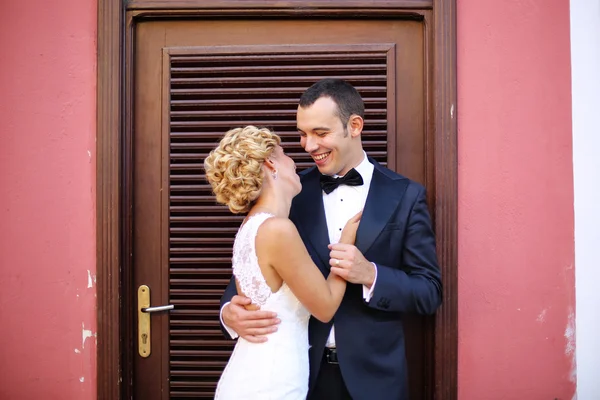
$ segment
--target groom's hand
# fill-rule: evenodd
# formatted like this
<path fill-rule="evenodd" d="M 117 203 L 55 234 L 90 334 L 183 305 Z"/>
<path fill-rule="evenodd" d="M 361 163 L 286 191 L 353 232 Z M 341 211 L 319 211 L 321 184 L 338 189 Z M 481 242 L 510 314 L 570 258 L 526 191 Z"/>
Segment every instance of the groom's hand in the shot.
<path fill-rule="evenodd" d="M 268 341 L 266 335 L 270 333 L 275 332 L 280 321 L 277 317 L 276 313 L 270 311 L 254 310 L 249 310 L 246 308 L 252 308 L 250 299 L 237 295 L 232 298 L 230 303 L 225 306 L 222 313 L 223 322 L 230 328 L 234 330 L 239 336 L 252 343 L 260 343 Z"/>
<path fill-rule="evenodd" d="M 329 262 L 331 267 L 330 271 L 341 277 L 347 281 L 352 283 L 365 285 L 369 288 L 372 286 L 375 279 L 376 273 L 374 265 L 366 259 L 360 251 L 353 245 L 340 243 L 329 245 L 330 253 L 330 260 Z"/>

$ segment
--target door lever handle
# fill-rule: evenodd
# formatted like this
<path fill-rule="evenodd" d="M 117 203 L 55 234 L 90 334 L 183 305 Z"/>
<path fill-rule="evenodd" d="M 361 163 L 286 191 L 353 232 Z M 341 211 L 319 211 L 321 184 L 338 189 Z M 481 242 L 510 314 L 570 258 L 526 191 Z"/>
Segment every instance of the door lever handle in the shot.
<path fill-rule="evenodd" d="M 141 285 L 138 289 L 138 351 L 140 356 L 145 358 L 150 356 L 151 352 L 151 344 L 152 340 L 151 331 L 151 313 L 167 311 L 174 309 L 174 305 L 167 305 L 152 307 L 150 307 L 150 288 L 146 285 Z"/>
<path fill-rule="evenodd" d="M 166 311 L 174 309 L 174 305 L 162 305 L 164 306 L 147 307 L 141 308 L 141 311 L 145 313 L 150 313 Z"/>

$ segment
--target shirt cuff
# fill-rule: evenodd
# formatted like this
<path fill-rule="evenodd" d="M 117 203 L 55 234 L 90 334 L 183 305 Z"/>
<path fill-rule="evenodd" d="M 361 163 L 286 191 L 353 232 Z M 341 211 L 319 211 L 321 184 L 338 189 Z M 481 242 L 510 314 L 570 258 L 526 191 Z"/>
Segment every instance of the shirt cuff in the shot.
<path fill-rule="evenodd" d="M 369 302 L 373 296 L 373 294 L 377 279 L 377 267 L 375 263 L 372 263 L 375 269 L 375 275 L 373 283 L 370 289 L 365 285 L 363 285 L 363 297 L 366 302 Z"/>
<path fill-rule="evenodd" d="M 220 321 L 222 325 L 227 332 L 231 337 L 233 339 L 234 339 L 238 338 L 238 334 L 225 324 L 223 320 L 222 315 L 224 307 L 231 303 L 230 302 L 226 302 L 220 310 Z"/>

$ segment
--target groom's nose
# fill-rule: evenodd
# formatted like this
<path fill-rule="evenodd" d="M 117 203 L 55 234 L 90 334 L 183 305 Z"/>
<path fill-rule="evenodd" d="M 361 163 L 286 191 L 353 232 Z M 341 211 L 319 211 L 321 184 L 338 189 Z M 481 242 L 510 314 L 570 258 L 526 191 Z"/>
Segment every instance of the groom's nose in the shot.
<path fill-rule="evenodd" d="M 312 135 L 307 135 L 304 148 L 306 152 L 311 153 L 315 151 L 319 148 L 316 137 Z"/>

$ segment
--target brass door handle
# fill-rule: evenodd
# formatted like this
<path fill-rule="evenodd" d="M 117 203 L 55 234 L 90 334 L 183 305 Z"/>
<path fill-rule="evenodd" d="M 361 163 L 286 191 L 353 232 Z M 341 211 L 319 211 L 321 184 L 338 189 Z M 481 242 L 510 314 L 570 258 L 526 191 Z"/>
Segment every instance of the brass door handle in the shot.
<path fill-rule="evenodd" d="M 138 351 L 140 356 L 145 358 L 150 356 L 151 352 L 151 313 L 173 310 L 174 305 L 169 305 L 150 307 L 150 288 L 146 285 L 141 285 L 138 289 Z"/>

